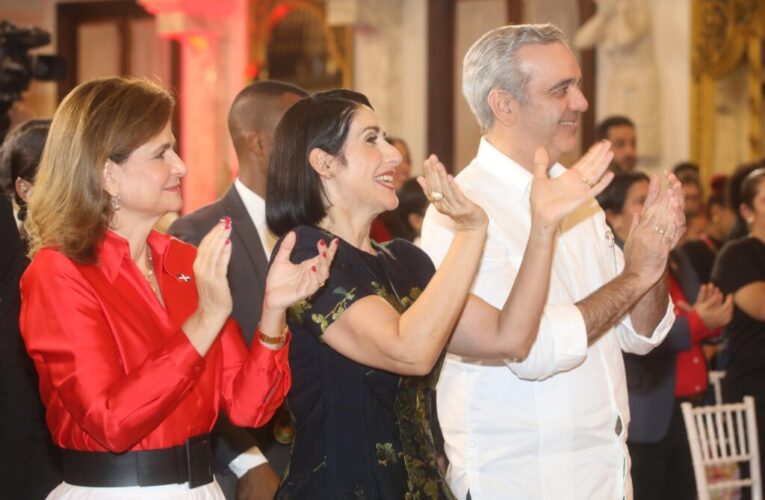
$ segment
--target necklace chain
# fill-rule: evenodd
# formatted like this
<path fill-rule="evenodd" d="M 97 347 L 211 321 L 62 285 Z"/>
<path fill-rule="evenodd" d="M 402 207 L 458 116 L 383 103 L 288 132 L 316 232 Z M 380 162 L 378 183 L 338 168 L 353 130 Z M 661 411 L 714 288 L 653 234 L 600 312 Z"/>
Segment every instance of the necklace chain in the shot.
<path fill-rule="evenodd" d="M 159 291 L 156 284 L 153 259 L 151 254 L 151 250 L 147 247 L 146 252 L 146 258 L 148 270 L 146 273 L 143 273 L 144 277 L 152 290 L 159 298 Z"/>

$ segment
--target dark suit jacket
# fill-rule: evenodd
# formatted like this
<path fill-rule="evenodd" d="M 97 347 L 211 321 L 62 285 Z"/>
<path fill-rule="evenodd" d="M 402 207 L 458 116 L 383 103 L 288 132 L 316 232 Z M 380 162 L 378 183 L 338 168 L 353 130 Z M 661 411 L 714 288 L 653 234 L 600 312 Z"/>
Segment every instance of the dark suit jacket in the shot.
<path fill-rule="evenodd" d="M 232 253 L 228 271 L 228 278 L 233 300 L 232 316 L 240 325 L 245 341 L 250 344 L 260 319 L 268 265 L 268 261 L 256 228 L 233 184 L 221 199 L 175 221 L 170 227 L 168 233 L 197 246 L 213 226 L 225 216 L 231 217 L 232 223 L 231 241 Z M 275 441 L 271 423 L 257 430 L 237 428 L 232 425 L 222 413 L 216 426 L 214 444 L 216 465 L 220 471 L 239 454 L 257 444 L 278 474 L 283 475 L 290 448 Z"/>
<path fill-rule="evenodd" d="M 655 443 L 664 438 L 669 427 L 675 403 L 676 363 L 677 352 L 691 349 L 691 334 L 687 317 L 678 317 L 662 344 L 646 355 L 640 356 L 625 354 L 624 358 L 628 389 L 630 413 L 631 417 L 628 436 L 629 442 L 646 443 Z M 672 272 L 689 301 L 695 301 L 700 285 L 689 259 L 679 250 L 674 250 L 670 255 Z"/>

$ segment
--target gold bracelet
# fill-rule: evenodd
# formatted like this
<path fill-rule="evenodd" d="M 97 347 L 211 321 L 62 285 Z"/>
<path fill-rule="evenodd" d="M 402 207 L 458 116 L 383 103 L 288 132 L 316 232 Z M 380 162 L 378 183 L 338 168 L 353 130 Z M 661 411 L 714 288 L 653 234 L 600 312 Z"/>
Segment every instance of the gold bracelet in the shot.
<path fill-rule="evenodd" d="M 285 324 L 281 334 L 278 336 L 273 337 L 267 335 L 261 330 L 259 325 L 256 331 L 257 337 L 259 341 L 269 347 L 279 346 L 285 343 L 289 334 L 289 327 Z"/>

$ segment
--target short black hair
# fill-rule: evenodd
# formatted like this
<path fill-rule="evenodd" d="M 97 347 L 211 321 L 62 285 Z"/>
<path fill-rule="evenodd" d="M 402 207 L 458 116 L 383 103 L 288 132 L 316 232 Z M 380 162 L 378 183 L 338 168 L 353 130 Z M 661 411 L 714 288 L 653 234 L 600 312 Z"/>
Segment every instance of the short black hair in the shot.
<path fill-rule="evenodd" d="M 266 222 L 273 235 L 282 236 L 297 225 L 317 225 L 326 215 L 323 189 L 319 175 L 309 163 L 309 154 L 316 147 L 329 154 L 344 160 L 342 155 L 352 120 L 361 105 L 358 101 L 343 98 L 314 96 L 303 99 L 287 110 L 276 129 L 268 169 L 266 193 Z"/>
<path fill-rule="evenodd" d="M 685 184 L 689 180 L 695 180 L 697 184 L 701 187 L 699 180 L 700 174 L 700 168 L 696 163 L 688 162 L 682 162 L 675 165 L 672 169 L 673 174 L 677 177 L 680 182 Z"/>
<path fill-rule="evenodd" d="M 596 140 L 602 140 L 607 139 L 610 128 L 618 126 L 628 126 L 635 128 L 634 122 L 626 116 L 618 115 L 608 117 L 599 123 L 596 128 Z"/>
<path fill-rule="evenodd" d="M 615 173 L 614 177 L 610 183 L 596 198 L 602 209 L 605 211 L 609 210 L 616 214 L 620 214 L 623 211 L 629 189 L 637 182 L 642 181 L 650 181 L 649 176 L 643 172 L 635 171 L 624 171 Z"/>
<path fill-rule="evenodd" d="M 265 113 L 260 109 L 253 115 L 252 103 L 257 102 L 258 98 L 264 100 L 260 102 L 274 100 L 285 94 L 293 94 L 302 98 L 309 96 L 307 91 L 293 84 L 276 80 L 255 81 L 246 86 L 237 94 L 232 103 L 228 115 L 228 127 L 231 137 L 235 138 L 238 129 L 243 127 L 257 130 L 267 126 L 268 120 Z M 243 114 L 240 108 L 247 112 Z"/>

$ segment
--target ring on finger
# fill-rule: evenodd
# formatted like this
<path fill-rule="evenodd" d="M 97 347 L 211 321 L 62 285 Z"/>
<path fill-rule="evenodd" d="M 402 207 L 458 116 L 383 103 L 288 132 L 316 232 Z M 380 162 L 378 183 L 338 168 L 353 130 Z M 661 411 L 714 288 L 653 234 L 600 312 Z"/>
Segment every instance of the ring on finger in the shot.
<path fill-rule="evenodd" d="M 591 182 L 586 176 L 581 176 L 581 180 L 589 187 L 591 188 L 595 186 L 595 183 Z"/>
<path fill-rule="evenodd" d="M 666 229 L 662 227 L 656 226 L 654 227 L 654 231 L 655 231 L 663 236 L 666 232 Z"/>
<path fill-rule="evenodd" d="M 432 203 L 434 203 L 440 201 L 444 198 L 444 196 L 441 192 L 437 191 L 432 191 L 428 197 L 428 200 Z"/>
<path fill-rule="evenodd" d="M 322 288 L 326 283 L 326 280 L 323 280 L 319 283 L 318 288 Z"/>

